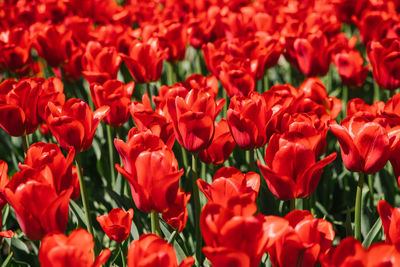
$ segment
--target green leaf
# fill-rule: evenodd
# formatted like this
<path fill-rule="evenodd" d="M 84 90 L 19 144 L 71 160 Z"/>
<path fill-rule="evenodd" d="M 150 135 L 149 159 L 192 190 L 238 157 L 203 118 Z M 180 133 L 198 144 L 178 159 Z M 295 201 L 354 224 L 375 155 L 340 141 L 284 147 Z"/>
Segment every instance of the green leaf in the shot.
<path fill-rule="evenodd" d="M 73 213 L 78 220 L 79 221 L 79 225 L 83 225 L 87 226 L 86 223 L 86 217 L 83 211 L 75 201 L 71 200 L 70 201 L 70 205 L 72 213 Z"/>
<path fill-rule="evenodd" d="M 374 224 L 366 236 L 362 244 L 365 248 L 367 248 L 372 244 L 374 240 L 378 239 L 381 232 L 382 227 L 382 223 L 380 217 L 379 217 Z"/>
<path fill-rule="evenodd" d="M 5 267 L 8 266 L 13 256 L 13 252 L 10 252 L 10 253 L 1 266 L 1 267 Z"/>

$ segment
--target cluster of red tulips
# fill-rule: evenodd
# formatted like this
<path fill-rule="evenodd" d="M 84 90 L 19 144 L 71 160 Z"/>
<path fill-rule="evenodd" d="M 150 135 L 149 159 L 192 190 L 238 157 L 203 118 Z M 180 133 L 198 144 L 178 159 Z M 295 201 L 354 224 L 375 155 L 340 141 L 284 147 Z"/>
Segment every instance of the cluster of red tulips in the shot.
<path fill-rule="evenodd" d="M 206 0 L 202 1 L 142 0 L 2 0 L 0 5 L 0 181 L 1 236 L 0 263 L 4 266 L 26 265 L 33 266 L 181 266 L 302 267 L 319 266 L 361 267 L 400 266 L 400 189 L 400 93 L 395 94 L 400 85 L 400 1 L 292 0 Z"/>

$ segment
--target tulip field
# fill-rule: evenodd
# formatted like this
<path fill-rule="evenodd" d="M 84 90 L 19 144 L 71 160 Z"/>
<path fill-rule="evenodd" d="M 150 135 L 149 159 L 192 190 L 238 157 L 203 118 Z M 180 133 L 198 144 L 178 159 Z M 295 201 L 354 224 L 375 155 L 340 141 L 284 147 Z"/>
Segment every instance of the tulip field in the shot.
<path fill-rule="evenodd" d="M 134 267 L 315 267 L 400 267 L 400 51 L 400 1 L 340 0 L 0 0 L 0 266 L 89 267 L 105 266 Z"/>

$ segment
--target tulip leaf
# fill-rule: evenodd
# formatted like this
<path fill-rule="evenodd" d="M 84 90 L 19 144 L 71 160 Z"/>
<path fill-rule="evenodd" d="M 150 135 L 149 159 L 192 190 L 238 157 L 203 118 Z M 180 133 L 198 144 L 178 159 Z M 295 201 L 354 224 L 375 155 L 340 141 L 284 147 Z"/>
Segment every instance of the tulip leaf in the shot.
<path fill-rule="evenodd" d="M 362 244 L 365 248 L 369 247 L 373 242 L 374 240 L 378 239 L 381 232 L 382 227 L 382 223 L 380 217 L 378 217 L 378 218 L 366 236 Z"/>
<path fill-rule="evenodd" d="M 84 212 L 82 210 L 75 201 L 71 200 L 70 199 L 70 204 L 71 210 L 74 215 L 78 220 L 79 225 L 85 225 L 86 227 L 86 218 Z"/>
<path fill-rule="evenodd" d="M 4 267 L 9 266 L 9 262 L 10 263 L 13 256 L 13 252 L 10 252 L 10 253 L 2 264 L 1 267 Z"/>
<path fill-rule="evenodd" d="M 168 240 L 168 243 L 173 244 L 174 241 L 177 234 L 178 228 L 176 229 L 175 230 L 170 236 Z"/>

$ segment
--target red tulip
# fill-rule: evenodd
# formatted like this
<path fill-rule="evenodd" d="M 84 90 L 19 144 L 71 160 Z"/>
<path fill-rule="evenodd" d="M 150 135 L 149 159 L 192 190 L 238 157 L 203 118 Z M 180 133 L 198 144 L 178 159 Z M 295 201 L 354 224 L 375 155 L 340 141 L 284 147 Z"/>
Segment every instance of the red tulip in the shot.
<path fill-rule="evenodd" d="M 39 251 L 39 259 L 41 266 L 46 267 L 56 266 L 65 267 L 69 266 L 86 267 L 98 267 L 105 264 L 112 252 L 108 249 L 103 250 L 98 257 L 94 261 L 94 251 L 93 253 L 94 243 L 92 235 L 84 229 L 77 229 L 72 231 L 69 236 L 60 233 L 50 234 L 46 235 L 43 239 Z"/>
<path fill-rule="evenodd" d="M 11 180 L 3 190 L 3 196 L 13 208 L 16 214 L 20 227 L 27 237 L 32 240 L 41 240 L 45 234 L 55 232 L 64 232 L 67 226 L 69 207 L 69 200 L 74 188 L 70 187 L 58 194 L 52 185 L 46 181 L 54 180 L 50 177 L 53 173 L 46 167 L 39 170 L 33 169 L 26 169 L 16 173 Z"/>
<path fill-rule="evenodd" d="M 171 122 L 167 120 L 167 117 L 163 115 L 161 111 L 157 112 L 152 110 L 150 100 L 147 94 L 145 93 L 142 98 L 142 104 L 137 101 L 132 102 L 130 107 L 130 111 L 131 115 L 135 122 L 139 130 L 139 131 L 143 132 L 149 130 L 155 135 L 161 138 L 168 147 L 172 149 L 175 141 L 175 137 L 173 127 Z"/>
<path fill-rule="evenodd" d="M 267 166 L 262 165 L 258 159 L 257 163 L 271 192 L 277 197 L 282 200 L 287 200 L 297 198 L 304 198 L 308 196 L 314 191 L 318 184 L 321 176 L 322 170 L 325 166 L 333 161 L 336 157 L 336 153 L 331 154 L 320 161 L 317 162 L 316 151 L 318 142 L 314 143 L 308 136 L 300 135 L 294 131 L 282 134 L 276 134 L 272 135 L 265 152 L 265 161 Z"/>
<path fill-rule="evenodd" d="M 104 122 L 114 127 L 118 127 L 125 123 L 128 119 L 129 115 L 129 107 L 131 102 L 131 98 L 135 85 L 133 81 L 125 85 L 121 82 L 117 80 L 108 80 L 102 85 L 95 83 L 90 85 L 90 90 L 93 101 L 96 108 L 100 108 L 102 106 L 110 106 L 110 111 L 107 116 L 104 117 Z"/>
<path fill-rule="evenodd" d="M 230 209 L 235 213 L 253 215 L 257 208 L 255 204 L 255 201 L 259 191 L 260 185 L 260 177 L 256 172 L 251 172 L 244 174 L 234 167 L 226 168 L 228 167 L 221 167 L 215 174 L 211 185 L 200 179 L 196 180 L 199 188 L 211 203 L 217 203 L 223 207 Z M 243 207 L 237 210 L 232 209 L 237 203 Z"/>
<path fill-rule="evenodd" d="M 210 146 L 206 149 L 199 152 L 199 158 L 207 164 L 211 163 L 216 165 L 221 164 L 226 161 L 235 148 L 236 144 L 230 132 L 228 124 L 225 119 L 221 119 L 218 123 L 215 123 L 215 131 L 213 140 Z"/>
<path fill-rule="evenodd" d="M 379 124 L 379 120 L 376 120 L 371 114 L 363 113 L 358 113 L 353 116 L 348 117 L 339 125 L 334 121 L 329 125 L 330 129 L 337 138 L 341 148 L 341 153 L 344 164 L 347 169 L 354 172 L 375 173 L 385 166 L 397 142 L 396 139 L 396 132 L 388 132 L 384 127 Z"/>
<path fill-rule="evenodd" d="M 275 242 L 268 250 L 269 255 L 274 266 L 286 267 L 297 266 L 315 266 L 319 262 L 319 258 L 327 252 L 331 248 L 332 242 L 335 236 L 332 225 L 326 220 L 314 218 L 310 212 L 306 211 L 294 210 L 285 216 L 285 219 L 289 222 L 289 227 L 278 235 Z"/>
<path fill-rule="evenodd" d="M 368 250 L 365 249 L 360 242 L 352 237 L 348 237 L 341 242 L 330 254 L 321 258 L 322 266 L 325 267 L 351 267 L 355 266 L 364 267 L 395 266 L 398 266 L 400 263 L 400 253 L 394 248 L 396 247 L 380 242 L 374 244 L 368 248 Z"/>
<path fill-rule="evenodd" d="M 221 110 L 225 102 L 225 99 L 221 99 L 216 102 L 213 97 L 207 93 L 193 88 L 184 98 L 178 96 L 167 100 L 167 106 L 169 118 L 173 123 L 174 131 L 176 138 L 180 144 L 190 152 L 197 152 L 207 148 L 211 143 L 214 133 L 214 120 Z"/>
<path fill-rule="evenodd" d="M 241 96 L 242 97 L 236 96 L 232 97 L 227 114 L 227 121 L 232 135 L 237 145 L 244 150 L 248 150 L 260 147 L 265 145 L 267 141 L 267 131 L 268 123 L 272 116 L 274 111 L 268 108 L 265 97 L 257 92 L 252 92 L 248 98 Z"/>
<path fill-rule="evenodd" d="M 90 83 L 96 82 L 102 84 L 110 79 L 116 79 L 120 64 L 122 60 L 114 47 L 104 47 L 98 42 L 91 41 L 87 44 L 85 53 L 82 58 L 82 67 L 84 71 L 82 73 L 87 81 Z"/>
<path fill-rule="evenodd" d="M 325 153 L 326 145 L 326 137 L 328 130 L 327 125 L 321 120 L 318 117 L 315 113 L 310 112 L 308 113 L 296 113 L 292 114 L 286 113 L 281 118 L 279 127 L 276 128 L 282 133 L 290 134 L 292 136 L 302 136 L 302 138 L 298 140 L 313 150 L 317 159 Z"/>
<path fill-rule="evenodd" d="M 135 134 L 129 137 L 127 143 L 117 139 L 114 142 L 116 148 L 122 159 L 123 165 L 123 169 L 119 164 L 115 164 L 117 169 L 130 183 L 132 196 L 137 208 L 148 213 L 153 210 L 157 212 L 164 212 L 174 204 L 177 195 L 179 183 L 179 179 L 183 173 L 183 169 L 178 171 L 178 163 L 171 149 L 166 146 L 160 138 L 148 131 Z"/>
<path fill-rule="evenodd" d="M 0 70 L 4 71 L 6 69 L 13 71 L 19 71 L 25 67 L 31 57 L 30 53 L 32 42 L 30 38 L 29 32 L 26 28 L 16 26 L 12 28 L 5 31 L 1 32 L 0 37 L 0 54 L 2 55 L 0 59 Z"/>
<path fill-rule="evenodd" d="M 162 20 L 162 22 L 158 24 L 156 28 L 153 28 L 153 26 L 146 26 L 142 28 L 142 34 L 143 40 L 148 41 L 151 37 L 155 37 L 159 39 L 161 48 L 166 52 L 165 59 L 170 62 L 180 61 L 184 59 L 185 55 L 186 48 L 187 42 L 187 30 L 185 24 L 177 20 Z"/>
<path fill-rule="evenodd" d="M 48 105 L 50 114 L 47 119 L 48 126 L 62 148 L 69 151 L 70 146 L 74 148 L 77 153 L 89 149 L 92 143 L 96 129 L 101 120 L 108 114 L 110 108 L 106 106 L 102 106 L 93 112 L 86 103 L 82 100 L 71 98 L 61 107 L 56 107 L 51 101 Z"/>
<path fill-rule="evenodd" d="M 280 233 L 286 230 L 288 223 L 282 218 L 271 216 L 264 216 L 260 215 L 256 216 L 247 215 L 241 216 L 235 216 L 228 210 L 216 203 L 209 203 L 203 208 L 200 219 L 200 224 L 203 237 L 207 246 L 203 248 L 203 252 L 207 258 L 211 261 L 212 265 L 217 267 L 228 266 L 233 266 L 232 264 L 246 264 L 234 266 L 249 266 L 250 267 L 259 266 L 262 256 L 266 251 L 275 241 L 275 236 L 279 236 Z"/>
<path fill-rule="evenodd" d="M 7 163 L 1 160 L 0 161 L 0 192 L 2 191 L 9 182 L 9 178 L 7 174 L 8 167 Z M 3 195 L 1 193 L 0 196 L 0 210 L 2 210 L 6 204 L 7 202 Z"/>
<path fill-rule="evenodd" d="M 36 86 L 39 86 L 38 109 L 38 115 L 43 123 L 47 118 L 47 106 L 49 102 L 53 102 L 56 105 L 60 105 L 62 106 L 65 102 L 65 98 L 63 84 L 60 78 L 55 77 L 51 77 L 48 79 L 40 78 L 30 79 L 32 85 L 37 84 Z"/>
<path fill-rule="evenodd" d="M 128 250 L 128 267 L 149 267 L 153 266 L 174 267 L 178 267 L 176 256 L 175 252 L 172 245 L 168 243 L 163 239 L 153 234 L 142 234 L 139 239 L 132 242 Z M 191 267 L 194 263 L 194 257 L 188 257 L 183 260 L 179 265 L 179 267 Z"/>
<path fill-rule="evenodd" d="M 167 211 L 162 214 L 162 217 L 172 228 L 177 229 L 178 233 L 182 231 L 186 225 L 188 214 L 187 205 L 190 199 L 191 195 L 190 193 L 186 193 L 179 188 L 177 194 L 174 204 L 170 207 L 169 207 Z"/>
<path fill-rule="evenodd" d="M 329 46 L 328 40 L 326 36 L 321 31 L 316 33 L 311 33 L 307 35 L 302 38 L 297 38 L 289 48 L 286 57 L 288 57 L 289 61 L 294 63 L 306 76 L 324 76 L 328 72 L 330 63 L 330 58 L 328 46 Z"/>
<path fill-rule="evenodd" d="M 375 41 L 370 42 L 367 47 L 368 57 L 371 63 L 373 71 L 373 76 L 376 83 L 380 86 L 386 89 L 393 90 L 397 89 L 400 85 L 400 72 L 398 71 L 400 67 L 400 41 L 397 37 L 396 39 L 384 39 L 379 42 Z"/>
<path fill-rule="evenodd" d="M 67 63 L 72 54 L 72 50 L 75 45 L 72 36 L 72 31 L 67 29 L 62 23 L 58 26 L 39 23 L 37 23 L 31 26 L 31 31 L 33 31 L 36 38 L 35 41 L 34 46 L 38 52 L 38 54 L 46 60 L 49 65 L 53 67 L 57 67 L 63 64 Z"/>
<path fill-rule="evenodd" d="M 24 163 L 19 165 L 20 170 L 29 169 L 35 169 L 39 170 L 46 166 L 51 171 L 52 175 L 45 177 L 47 181 L 55 190 L 59 195 L 63 191 L 73 187 L 73 191 L 71 198 L 75 200 L 80 196 L 80 188 L 77 170 L 75 166 L 73 166 L 73 162 L 75 154 L 74 150 L 70 150 L 66 158 L 63 155 L 60 148 L 55 144 L 49 144 L 41 142 L 32 144 L 28 149 Z"/>
<path fill-rule="evenodd" d="M 128 237 L 130 233 L 133 216 L 133 209 L 130 209 L 126 212 L 120 208 L 112 209 L 108 215 L 97 216 L 97 220 L 105 233 L 112 240 L 119 242 L 123 241 Z"/>
<path fill-rule="evenodd" d="M 369 70 L 368 67 L 364 67 L 364 61 L 360 53 L 356 50 L 349 51 L 345 51 L 335 54 L 333 58 L 333 62 L 336 66 L 343 83 L 349 86 L 353 86 L 360 87 L 364 82 L 367 76 Z"/>
<path fill-rule="evenodd" d="M 219 65 L 218 72 L 218 77 L 227 93 L 228 97 L 238 96 L 242 96 L 246 97 L 255 90 L 255 78 L 251 70 L 251 63 L 249 59 L 233 58 L 234 57 L 223 60 Z"/>
<path fill-rule="evenodd" d="M 398 226 L 400 222 L 400 208 L 394 208 L 384 200 L 380 200 L 378 203 L 377 207 L 382 223 L 386 239 L 386 243 L 394 245 L 399 252 L 400 250 L 400 232 Z"/>
<path fill-rule="evenodd" d="M 350 100 L 349 100 L 347 104 L 347 108 L 346 109 L 348 118 L 349 117 L 354 115 L 358 112 L 364 112 L 369 113 L 376 117 L 377 116 L 381 114 L 385 108 L 385 103 L 382 101 L 375 101 L 370 105 L 366 104 L 366 102 L 362 99 L 358 98 L 354 98 Z M 390 101 L 390 99 L 387 104 L 388 107 Z"/>
<path fill-rule="evenodd" d="M 147 83 L 156 81 L 160 79 L 162 71 L 164 56 L 164 51 L 160 47 L 158 39 L 151 38 L 146 42 L 142 42 L 138 40 L 132 42 L 129 48 L 129 55 L 121 54 L 122 57 L 129 71 L 134 79 L 138 83 Z"/>
<path fill-rule="evenodd" d="M 295 108 L 297 112 L 315 112 L 319 117 L 325 121 L 327 121 L 330 119 L 334 119 L 338 116 L 341 111 L 342 107 L 342 102 L 339 98 L 329 96 L 323 83 L 319 79 L 315 78 L 308 78 L 303 82 L 297 90 L 297 94 L 299 94 L 299 99 Z"/>
<path fill-rule="evenodd" d="M 23 80 L 17 82 L 11 79 L 3 81 L 0 85 L 0 126 L 9 134 L 13 136 L 20 136 L 29 134 L 33 132 L 37 129 L 39 123 L 38 112 L 37 110 L 38 106 L 39 88 L 36 86 L 31 86 L 29 79 Z"/>

